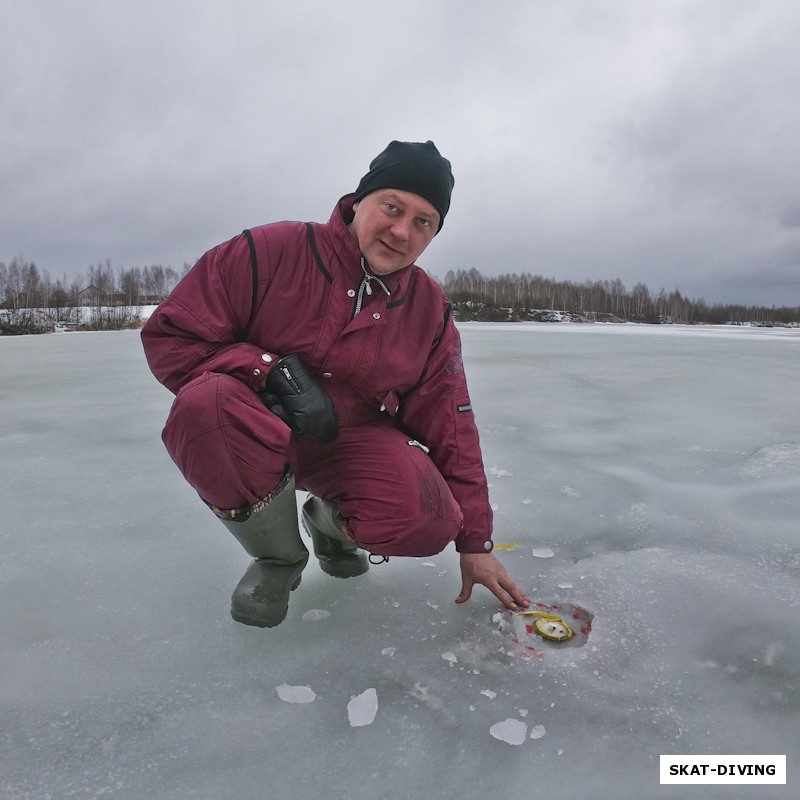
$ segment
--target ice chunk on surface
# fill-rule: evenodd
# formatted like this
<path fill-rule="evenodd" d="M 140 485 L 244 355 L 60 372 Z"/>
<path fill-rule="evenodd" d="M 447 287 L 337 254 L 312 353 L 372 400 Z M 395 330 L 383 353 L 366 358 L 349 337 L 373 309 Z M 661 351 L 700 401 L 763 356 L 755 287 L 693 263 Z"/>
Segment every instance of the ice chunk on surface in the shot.
<path fill-rule="evenodd" d="M 304 621 L 320 621 L 328 618 L 332 615 L 329 611 L 321 609 L 310 609 L 301 616 Z"/>
<path fill-rule="evenodd" d="M 490 733 L 494 738 L 512 745 L 519 745 L 523 744 L 526 738 L 528 728 L 527 724 L 520 720 L 515 718 L 509 718 L 491 726 Z"/>
<path fill-rule="evenodd" d="M 443 653 L 441 657 L 445 660 L 449 662 L 451 666 L 458 662 L 456 655 L 453 652 L 450 651 Z"/>
<path fill-rule="evenodd" d="M 354 727 L 364 726 L 372 724 L 376 716 L 378 708 L 378 702 L 377 693 L 375 688 L 369 688 L 360 694 L 352 697 L 347 707 L 348 719 L 351 726 Z"/>
<path fill-rule="evenodd" d="M 532 726 L 529 737 L 531 739 L 538 739 L 544 737 L 546 733 L 545 725 L 536 725 Z"/>
<path fill-rule="evenodd" d="M 285 702 L 303 704 L 313 702 L 316 697 L 315 693 L 309 686 L 295 686 L 287 684 L 282 684 L 275 687 L 280 699 Z"/>

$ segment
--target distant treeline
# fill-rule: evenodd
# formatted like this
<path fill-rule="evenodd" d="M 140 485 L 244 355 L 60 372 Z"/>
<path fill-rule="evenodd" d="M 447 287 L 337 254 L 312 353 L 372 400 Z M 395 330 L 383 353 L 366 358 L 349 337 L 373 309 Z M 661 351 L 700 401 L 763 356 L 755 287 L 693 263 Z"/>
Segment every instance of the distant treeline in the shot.
<path fill-rule="evenodd" d="M 620 279 L 579 283 L 523 273 L 488 277 L 473 269 L 447 272 L 442 284 L 453 304 L 456 318 L 463 320 L 508 321 L 561 319 L 719 324 L 800 325 L 800 307 L 772 307 L 733 305 L 709 305 L 702 299 L 685 298 L 678 289 L 668 292 L 662 288 L 656 295 L 642 282 L 628 291 Z M 22 333 L 51 330 L 57 327 L 101 329 L 128 327 L 139 325 L 139 307 L 156 303 L 168 295 L 191 265 L 185 263 L 182 272 L 161 265 L 127 268 L 113 268 L 110 261 L 89 266 L 83 275 L 54 280 L 46 270 L 40 270 L 35 263 L 17 257 L 7 264 L 0 262 L 0 333 Z"/>
<path fill-rule="evenodd" d="M 7 265 L 0 261 L 0 333 L 34 333 L 58 328 L 71 329 L 115 329 L 140 325 L 139 308 L 144 305 L 159 303 L 173 289 L 190 265 L 186 264 L 182 274 L 172 268 L 159 265 L 128 268 L 113 268 L 110 261 L 89 266 L 83 275 L 53 279 L 46 270 L 40 270 L 35 263 L 16 258 Z"/>
<path fill-rule="evenodd" d="M 678 289 L 668 292 L 663 288 L 655 295 L 644 283 L 638 283 L 629 291 L 620 279 L 579 283 L 557 280 L 527 273 L 486 277 L 475 269 L 448 271 L 442 284 L 452 303 L 457 319 L 495 321 L 563 318 L 560 314 L 575 319 L 653 323 L 666 322 L 697 324 L 753 323 L 761 325 L 800 325 L 800 307 L 771 307 L 735 305 L 709 305 L 702 299 L 695 300 L 683 296 Z"/>
<path fill-rule="evenodd" d="M 158 302 L 168 294 L 190 266 L 185 264 L 182 274 L 173 269 L 162 265 L 127 268 L 113 268 L 110 261 L 89 266 L 83 274 L 69 278 L 53 279 L 47 270 L 40 270 L 35 263 L 16 258 L 8 265 L 0 261 L 0 308 L 8 309 L 42 307 L 54 307 L 78 303 L 87 293 L 105 297 L 111 303 L 124 303 L 128 305 L 142 305 L 154 299 Z"/>

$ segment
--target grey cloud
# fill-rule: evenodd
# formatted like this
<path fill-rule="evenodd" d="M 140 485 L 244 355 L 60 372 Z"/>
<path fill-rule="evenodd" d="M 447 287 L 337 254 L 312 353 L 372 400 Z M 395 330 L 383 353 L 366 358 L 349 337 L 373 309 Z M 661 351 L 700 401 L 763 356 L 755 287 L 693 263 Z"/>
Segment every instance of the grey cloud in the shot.
<path fill-rule="evenodd" d="M 0 118 L 0 261 L 23 253 L 56 276 L 108 257 L 120 266 L 159 262 L 177 267 L 246 227 L 281 218 L 326 219 L 338 196 L 353 189 L 370 159 L 392 139 L 433 139 L 454 165 L 456 188 L 448 223 L 421 262 L 434 274 L 473 266 L 488 274 L 527 271 L 575 281 L 619 278 L 720 301 L 799 302 L 798 269 L 799 110 L 794 99 L 800 76 L 795 43 L 800 32 L 800 8 L 793 0 L 590 3 L 509 2 L 498 5 L 408 2 L 402 8 L 360 0 L 341 6 L 307 0 L 294 4 L 131 0 L 62 3 L 0 1 L 9 32 L 1 57 Z"/>

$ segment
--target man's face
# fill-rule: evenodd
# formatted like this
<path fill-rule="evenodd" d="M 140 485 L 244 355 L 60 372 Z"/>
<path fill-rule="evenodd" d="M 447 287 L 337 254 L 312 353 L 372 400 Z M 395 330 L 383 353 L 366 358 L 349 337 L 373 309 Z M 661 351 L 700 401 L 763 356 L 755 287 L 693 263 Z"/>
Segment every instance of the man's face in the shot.
<path fill-rule="evenodd" d="M 354 204 L 355 216 L 349 228 L 373 272 L 378 275 L 386 275 L 401 269 L 416 261 L 434 237 L 439 227 L 439 214 L 431 203 L 420 196 L 407 191 L 395 189 L 383 189 L 371 193 Z"/>

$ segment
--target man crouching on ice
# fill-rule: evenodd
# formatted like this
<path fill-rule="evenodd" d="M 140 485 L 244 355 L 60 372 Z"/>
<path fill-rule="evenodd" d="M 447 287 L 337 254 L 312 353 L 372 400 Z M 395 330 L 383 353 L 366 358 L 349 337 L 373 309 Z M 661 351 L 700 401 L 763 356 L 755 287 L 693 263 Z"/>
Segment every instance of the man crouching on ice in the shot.
<path fill-rule="evenodd" d="M 278 625 L 287 614 L 290 591 L 297 587 L 309 556 L 299 534 L 295 488 L 311 493 L 302 510 L 302 521 L 324 573 L 341 578 L 357 577 L 369 568 L 368 556 L 431 556 L 453 541 L 460 556 L 462 584 L 456 603 L 467 602 L 475 584 L 485 585 L 507 608 L 526 607 L 530 602 L 492 553 L 492 516 L 479 441 L 462 364 L 460 338 L 441 288 L 414 263 L 442 227 L 454 183 L 449 163 L 432 144 L 394 141 L 373 160 L 356 190 L 339 201 L 328 223 L 281 222 L 251 229 L 206 253 L 151 316 L 141 334 L 151 371 L 176 397 L 162 435 L 167 448 L 184 477 L 254 559 L 232 595 L 232 617 L 241 623 L 266 627 Z"/>

